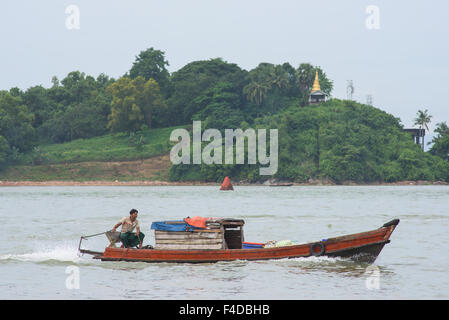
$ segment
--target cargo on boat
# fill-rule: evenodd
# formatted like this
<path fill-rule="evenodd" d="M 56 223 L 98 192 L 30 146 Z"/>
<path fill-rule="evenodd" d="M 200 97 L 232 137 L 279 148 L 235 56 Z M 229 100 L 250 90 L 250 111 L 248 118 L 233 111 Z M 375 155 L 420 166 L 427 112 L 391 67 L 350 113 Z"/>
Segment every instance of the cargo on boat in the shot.
<path fill-rule="evenodd" d="M 114 233 L 110 231 L 104 233 L 108 238 L 111 244 L 102 252 L 91 251 L 81 248 L 81 242 L 90 236 L 80 237 L 79 252 L 93 255 L 95 259 L 99 259 L 103 261 L 159 262 L 196 263 L 208 263 L 220 261 L 245 260 L 260 260 L 294 258 L 316 256 L 341 257 L 361 262 L 373 263 L 385 245 L 390 242 L 390 236 L 399 223 L 399 219 L 395 219 L 374 230 L 331 238 L 304 244 L 294 244 L 289 241 L 272 241 L 264 243 L 245 242 L 243 228 L 245 221 L 241 219 L 192 217 L 182 220 L 154 222 L 151 227 L 155 233 L 155 246 L 146 246 L 141 249 L 133 248 L 117 248 L 114 243 L 119 242 L 119 232 Z"/>

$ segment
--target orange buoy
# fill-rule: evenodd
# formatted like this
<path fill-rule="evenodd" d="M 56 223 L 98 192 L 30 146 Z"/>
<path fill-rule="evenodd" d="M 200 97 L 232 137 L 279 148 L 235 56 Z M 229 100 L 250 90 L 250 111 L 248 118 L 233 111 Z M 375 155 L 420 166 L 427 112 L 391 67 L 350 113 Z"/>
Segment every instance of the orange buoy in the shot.
<path fill-rule="evenodd" d="M 228 176 L 226 176 L 220 188 L 220 190 L 234 190 L 231 182 Z"/>

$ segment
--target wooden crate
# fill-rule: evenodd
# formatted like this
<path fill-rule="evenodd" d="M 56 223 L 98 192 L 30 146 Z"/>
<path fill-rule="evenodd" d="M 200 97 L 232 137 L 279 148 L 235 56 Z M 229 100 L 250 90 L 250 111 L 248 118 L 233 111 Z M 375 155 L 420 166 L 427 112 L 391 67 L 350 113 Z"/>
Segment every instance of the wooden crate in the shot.
<path fill-rule="evenodd" d="M 155 230 L 155 249 L 171 249 L 175 250 L 184 249 L 223 249 L 225 245 L 223 233 L 222 229 L 212 229 L 210 230 L 196 230 L 192 232 L 172 232 Z"/>

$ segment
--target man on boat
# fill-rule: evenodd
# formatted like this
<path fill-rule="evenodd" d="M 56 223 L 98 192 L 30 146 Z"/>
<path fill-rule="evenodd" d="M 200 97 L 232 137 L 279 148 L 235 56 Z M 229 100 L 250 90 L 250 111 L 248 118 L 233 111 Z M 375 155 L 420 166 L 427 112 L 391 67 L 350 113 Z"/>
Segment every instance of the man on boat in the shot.
<path fill-rule="evenodd" d="M 140 230 L 139 223 L 137 219 L 138 211 L 135 209 L 131 209 L 129 217 L 124 217 L 113 227 L 112 231 L 115 232 L 117 228 L 121 225 L 120 239 L 122 243 L 122 248 L 137 247 L 138 245 L 140 250 L 142 247 L 143 240 L 145 236 Z M 136 233 L 132 233 L 134 229 L 136 229 Z"/>

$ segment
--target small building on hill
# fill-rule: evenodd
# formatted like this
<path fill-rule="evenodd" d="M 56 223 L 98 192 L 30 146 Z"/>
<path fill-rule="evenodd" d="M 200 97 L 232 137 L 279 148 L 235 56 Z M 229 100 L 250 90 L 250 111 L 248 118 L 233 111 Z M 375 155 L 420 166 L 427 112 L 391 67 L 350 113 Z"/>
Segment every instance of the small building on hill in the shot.
<path fill-rule="evenodd" d="M 326 94 L 323 92 L 321 90 L 318 77 L 318 70 L 316 70 L 316 73 L 314 82 L 312 87 L 311 92 L 309 96 L 309 104 L 317 104 L 323 102 L 325 102 L 326 98 Z"/>
<path fill-rule="evenodd" d="M 403 131 L 409 133 L 412 137 L 413 141 L 417 144 L 423 146 L 424 143 L 425 129 L 420 129 L 412 128 L 410 129 L 403 129 Z"/>

